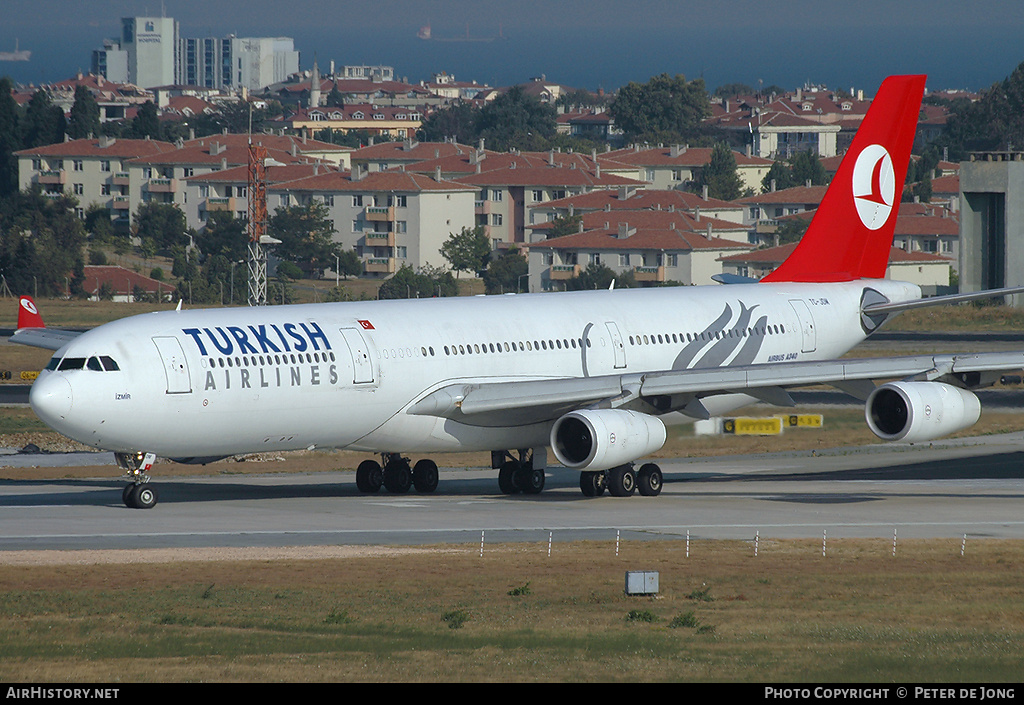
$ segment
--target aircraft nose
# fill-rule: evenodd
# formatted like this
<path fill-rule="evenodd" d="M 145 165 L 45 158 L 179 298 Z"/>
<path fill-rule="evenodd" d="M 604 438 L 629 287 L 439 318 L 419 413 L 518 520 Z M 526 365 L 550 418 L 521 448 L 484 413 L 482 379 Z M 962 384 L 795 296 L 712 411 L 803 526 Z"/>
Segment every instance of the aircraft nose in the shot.
<path fill-rule="evenodd" d="M 72 408 L 72 388 L 66 379 L 59 375 L 50 374 L 36 380 L 31 389 L 29 399 L 31 408 L 43 421 L 52 426 L 60 420 L 66 419 Z"/>

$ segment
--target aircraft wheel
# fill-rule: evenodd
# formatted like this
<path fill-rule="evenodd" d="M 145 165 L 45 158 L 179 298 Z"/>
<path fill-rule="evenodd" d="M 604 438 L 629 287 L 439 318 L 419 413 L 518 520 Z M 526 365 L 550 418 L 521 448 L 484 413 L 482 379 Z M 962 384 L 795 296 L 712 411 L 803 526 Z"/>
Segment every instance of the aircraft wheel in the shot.
<path fill-rule="evenodd" d="M 416 490 L 421 493 L 430 493 L 436 490 L 439 482 L 439 475 L 437 465 L 432 460 L 426 459 L 421 459 L 414 467 L 412 473 L 412 478 L 413 484 Z"/>
<path fill-rule="evenodd" d="M 594 497 L 601 496 L 605 490 L 605 477 L 604 472 L 596 471 L 585 471 L 580 473 L 580 487 L 583 494 L 588 497 Z"/>
<path fill-rule="evenodd" d="M 159 497 L 155 488 L 150 487 L 148 483 L 133 485 L 128 492 L 128 497 L 127 506 L 138 509 L 149 509 L 156 505 Z"/>
<path fill-rule="evenodd" d="M 135 484 L 127 484 L 124 488 L 122 492 L 122 501 L 126 507 L 133 508 L 131 501 L 131 494 L 136 486 Z"/>
<path fill-rule="evenodd" d="M 642 465 L 637 477 L 637 489 L 642 496 L 656 496 L 660 494 L 663 486 L 663 476 L 659 466 L 653 463 L 649 463 Z"/>
<path fill-rule="evenodd" d="M 388 462 L 383 471 L 383 485 L 389 492 L 399 494 L 408 492 L 412 485 L 412 475 L 408 463 L 405 459 L 398 458 Z"/>
<path fill-rule="evenodd" d="M 517 472 L 519 468 L 519 464 L 513 461 L 508 461 L 500 466 L 498 480 L 499 488 L 502 493 L 510 495 L 515 494 L 520 491 L 517 482 Z"/>
<path fill-rule="evenodd" d="M 367 493 L 375 493 L 380 490 L 383 480 L 381 465 L 374 460 L 365 460 L 357 466 L 356 477 L 357 488 L 362 492 Z"/>
<path fill-rule="evenodd" d="M 524 466 L 516 474 L 516 483 L 525 494 L 538 494 L 542 492 L 545 484 L 545 473 L 543 468 L 536 469 L 531 466 Z"/>
<path fill-rule="evenodd" d="M 607 471 L 608 479 L 608 488 L 611 495 L 618 497 L 628 497 L 633 495 L 636 490 L 636 477 L 632 465 L 622 465 Z"/>

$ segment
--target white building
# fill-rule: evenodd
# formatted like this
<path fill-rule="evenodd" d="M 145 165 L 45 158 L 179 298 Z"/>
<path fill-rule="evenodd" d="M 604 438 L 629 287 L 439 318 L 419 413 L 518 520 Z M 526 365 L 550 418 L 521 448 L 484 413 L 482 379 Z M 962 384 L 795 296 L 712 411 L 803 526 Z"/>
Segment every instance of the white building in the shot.
<path fill-rule="evenodd" d="M 171 18 L 163 17 L 122 17 L 122 33 L 120 47 L 126 54 L 128 71 L 128 82 L 144 88 L 166 85 L 176 82 L 177 53 L 179 45 L 179 24 Z"/>
<path fill-rule="evenodd" d="M 180 40 L 179 63 L 177 74 L 177 83 L 220 89 L 237 90 L 243 88 L 254 91 L 282 81 L 299 70 L 299 52 L 295 50 L 293 39 L 289 37 L 242 38 L 230 36 L 225 38 L 184 38 Z"/>

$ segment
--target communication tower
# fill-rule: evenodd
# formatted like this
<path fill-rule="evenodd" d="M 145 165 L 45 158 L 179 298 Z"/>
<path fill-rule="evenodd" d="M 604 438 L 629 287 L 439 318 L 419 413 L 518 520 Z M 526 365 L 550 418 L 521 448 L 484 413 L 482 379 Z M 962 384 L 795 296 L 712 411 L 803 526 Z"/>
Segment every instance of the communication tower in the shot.
<path fill-rule="evenodd" d="M 267 149 L 261 145 L 253 144 L 250 137 L 248 157 L 248 306 L 267 305 L 267 257 L 263 247 L 266 235 L 267 215 L 266 188 L 266 167 Z"/>

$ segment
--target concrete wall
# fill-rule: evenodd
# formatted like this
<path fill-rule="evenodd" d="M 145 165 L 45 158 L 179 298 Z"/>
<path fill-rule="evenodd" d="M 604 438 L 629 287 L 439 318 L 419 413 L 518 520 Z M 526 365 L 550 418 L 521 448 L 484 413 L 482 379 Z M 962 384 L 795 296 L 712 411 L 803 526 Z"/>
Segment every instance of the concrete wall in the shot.
<path fill-rule="evenodd" d="M 960 176 L 960 286 L 962 293 L 1003 286 L 1024 286 L 1024 153 L 986 153 L 972 157 L 971 161 L 961 163 Z M 1011 305 L 1024 307 L 1024 295 L 1009 297 Z"/>

